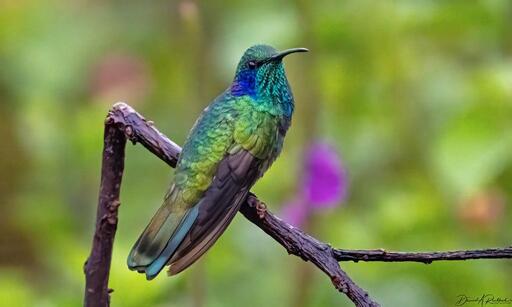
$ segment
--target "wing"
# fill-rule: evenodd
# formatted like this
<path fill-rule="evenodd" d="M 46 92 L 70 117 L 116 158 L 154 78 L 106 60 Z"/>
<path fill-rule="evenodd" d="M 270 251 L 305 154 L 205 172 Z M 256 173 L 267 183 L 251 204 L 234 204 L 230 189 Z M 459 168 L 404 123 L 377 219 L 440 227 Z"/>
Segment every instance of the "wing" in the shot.
<path fill-rule="evenodd" d="M 129 269 L 145 272 L 147 279 L 154 279 L 166 264 L 171 264 L 170 273 L 177 274 L 189 266 L 210 248 L 225 230 L 235 215 L 248 193 L 250 188 L 260 175 L 261 160 L 257 159 L 249 152 L 240 147 L 237 151 L 229 154 L 220 162 L 211 185 L 193 208 L 181 207 L 179 201 L 180 194 L 178 189 L 174 188 L 162 206 L 157 212 L 141 236 L 137 241 L 128 258 Z"/>
<path fill-rule="evenodd" d="M 169 274 L 174 275 L 182 271 L 192 264 L 211 247 L 225 230 L 234 217 L 255 181 L 260 177 L 262 161 L 256 158 L 249 152 L 241 148 L 235 153 L 229 154 L 222 160 L 216 172 L 213 182 L 198 204 L 199 213 L 195 222 L 176 252 L 169 261 L 170 266 Z"/>

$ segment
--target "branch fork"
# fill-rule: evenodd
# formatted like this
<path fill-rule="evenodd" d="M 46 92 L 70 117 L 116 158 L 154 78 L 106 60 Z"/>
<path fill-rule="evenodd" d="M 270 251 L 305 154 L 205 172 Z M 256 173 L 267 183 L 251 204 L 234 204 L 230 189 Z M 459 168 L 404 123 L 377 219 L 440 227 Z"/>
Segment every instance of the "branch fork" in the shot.
<path fill-rule="evenodd" d="M 175 168 L 181 148 L 156 129 L 152 121 L 148 121 L 127 104 L 120 102 L 115 104 L 109 112 L 105 121 L 104 144 L 99 197 L 97 210 L 96 225 L 91 252 L 84 266 L 86 281 L 84 300 L 84 307 L 104 307 L 110 305 L 110 294 L 113 290 L 108 288 L 108 284 L 113 245 L 118 221 L 119 195 L 124 166 L 125 144 L 128 139 L 134 144 L 139 143 L 170 166 Z M 320 241 L 282 220 L 269 211 L 264 203 L 258 199 L 256 195 L 250 194 L 240 210 L 243 215 L 285 248 L 287 252 L 313 264 L 328 276 L 336 289 L 347 296 L 358 307 L 376 307 L 380 305 L 369 296 L 367 292 L 358 286 L 338 264 L 342 261 L 370 261 L 401 262 L 410 261 L 428 264 L 434 261 L 449 260 L 512 258 L 512 247 L 475 250 L 467 250 L 443 252 L 420 252 L 416 253 L 387 251 L 382 249 L 370 250 L 350 250 L 333 248 L 328 244 Z"/>

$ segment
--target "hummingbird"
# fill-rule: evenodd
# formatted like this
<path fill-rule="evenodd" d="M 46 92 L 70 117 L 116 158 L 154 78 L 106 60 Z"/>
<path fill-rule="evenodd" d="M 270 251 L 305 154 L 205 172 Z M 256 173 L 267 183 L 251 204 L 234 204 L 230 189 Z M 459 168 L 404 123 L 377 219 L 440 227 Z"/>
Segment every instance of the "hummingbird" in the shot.
<path fill-rule="evenodd" d="M 284 69 L 283 58 L 289 54 L 309 51 L 305 48 L 296 48 L 279 51 L 268 45 L 255 45 L 246 50 L 238 64 L 234 79 L 229 87 L 204 109 L 192 128 L 181 152 L 173 179 L 162 204 L 136 242 L 129 255 L 127 262 L 129 269 L 144 273 L 148 280 L 154 279 L 165 266 L 169 265 L 169 275 L 178 274 L 191 265 L 207 251 L 223 233 L 249 194 L 250 189 L 271 165 L 281 152 L 285 135 L 290 125 L 294 107 L 294 99 Z"/>

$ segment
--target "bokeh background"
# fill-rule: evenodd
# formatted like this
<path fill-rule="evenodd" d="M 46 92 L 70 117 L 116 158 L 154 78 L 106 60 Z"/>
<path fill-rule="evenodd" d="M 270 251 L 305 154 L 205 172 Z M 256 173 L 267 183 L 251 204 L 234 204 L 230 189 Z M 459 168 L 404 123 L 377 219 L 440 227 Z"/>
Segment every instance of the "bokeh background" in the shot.
<path fill-rule="evenodd" d="M 279 48 L 308 47 L 312 52 L 288 57 L 285 65 L 296 99 L 296 113 L 281 157 L 254 190 L 272 210 L 322 240 L 343 248 L 383 248 L 402 251 L 464 249 L 511 245 L 512 151 L 512 1 L 371 1 L 367 0 L 273 1 L 124 1 L 0 0 L 0 283 L 0 306 L 81 306 L 84 283 L 82 268 L 91 246 L 99 181 L 104 116 L 114 101 L 127 101 L 177 143 L 182 143 L 199 112 L 231 82 L 238 58 L 253 43 L 266 42 Z M 126 268 L 125 260 L 130 247 L 159 205 L 173 172 L 141 147 L 129 145 L 121 197 L 120 220 L 114 250 L 110 286 L 114 289 L 112 306 L 352 306 L 349 300 L 334 290 L 326 276 L 286 251 L 240 215 L 207 256 L 183 274 L 171 279 L 163 274 L 151 282 Z M 385 306 L 453 306 L 459 294 L 512 297 L 512 261 L 482 260 L 425 265 L 412 263 L 341 263 L 354 280 Z"/>

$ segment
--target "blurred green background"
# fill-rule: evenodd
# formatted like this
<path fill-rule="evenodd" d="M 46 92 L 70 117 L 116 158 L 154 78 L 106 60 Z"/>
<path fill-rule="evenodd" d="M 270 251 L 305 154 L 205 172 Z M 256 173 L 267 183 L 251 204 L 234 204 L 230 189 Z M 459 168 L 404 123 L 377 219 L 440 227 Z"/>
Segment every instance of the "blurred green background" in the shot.
<path fill-rule="evenodd" d="M 99 181 L 104 116 L 114 101 L 127 101 L 180 145 L 202 108 L 230 84 L 239 57 L 251 44 L 265 42 L 278 48 L 309 47 L 310 53 L 286 58 L 286 70 L 296 98 L 296 113 L 281 156 L 254 190 L 279 215 L 284 203 L 296 195 L 304 149 L 314 140 L 330 142 L 340 154 L 349 180 L 348 197 L 336 207 L 317 212 L 308 218 L 307 231 L 323 241 L 342 248 L 382 248 L 407 251 L 481 248 L 511 245 L 512 151 L 512 1 L 405 1 L 333 0 L 276 2 L 272 1 L 124 1 L 0 0 L 0 257 L 0 304 L 7 306 L 81 306 L 84 283 L 82 268 L 91 246 Z M 163 274 L 151 282 L 126 268 L 125 259 L 134 241 L 159 205 L 173 172 L 141 147 L 129 145 L 121 197 L 120 220 L 114 250 L 110 285 L 113 289 L 112 306 L 351 306 L 349 299 L 335 291 L 327 277 L 287 252 L 240 215 L 207 255 L 189 270 L 172 279 Z M 512 297 L 512 262 L 503 260 L 483 260 L 425 265 L 410 263 L 342 263 L 348 274 L 384 306 L 453 306 L 458 294 Z"/>

